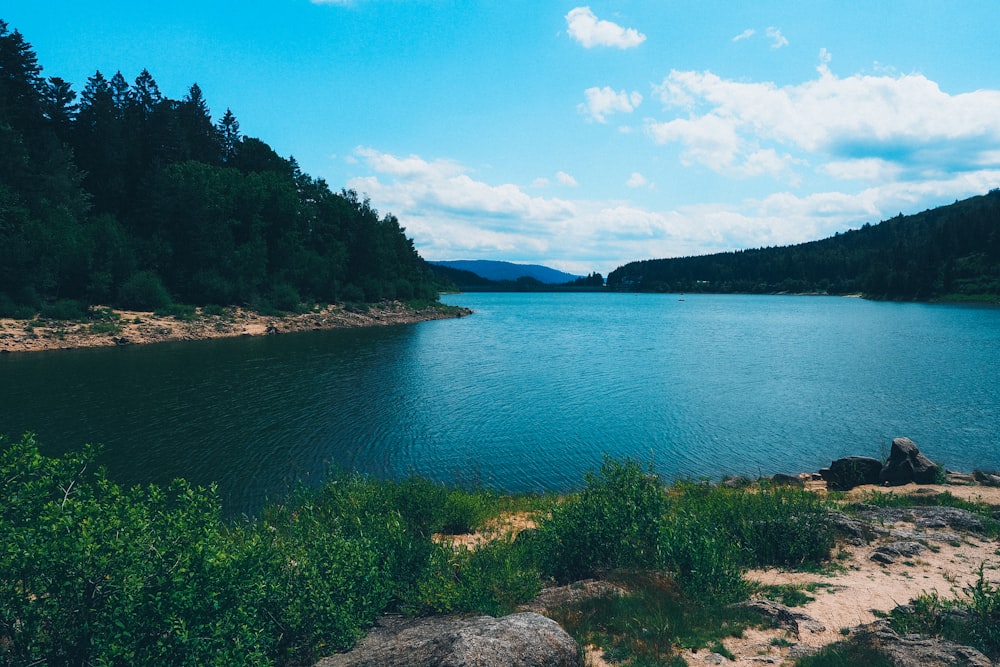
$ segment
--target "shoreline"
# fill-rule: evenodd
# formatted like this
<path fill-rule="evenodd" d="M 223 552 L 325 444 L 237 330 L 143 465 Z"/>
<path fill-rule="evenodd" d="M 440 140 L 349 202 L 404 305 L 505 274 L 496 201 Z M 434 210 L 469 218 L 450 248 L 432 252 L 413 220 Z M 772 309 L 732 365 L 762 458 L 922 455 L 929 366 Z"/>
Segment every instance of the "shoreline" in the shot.
<path fill-rule="evenodd" d="M 225 308 L 222 314 L 206 314 L 199 308 L 194 319 L 188 321 L 143 311 L 114 310 L 115 319 L 82 322 L 43 319 L 23 320 L 0 318 L 0 354 L 133 345 L 279 334 L 297 332 L 410 324 L 433 320 L 459 318 L 473 313 L 470 309 L 441 306 L 413 309 L 398 301 L 369 304 L 365 309 L 348 309 L 342 304 L 322 306 L 306 313 L 294 313 L 281 316 L 265 315 L 241 307 Z"/>

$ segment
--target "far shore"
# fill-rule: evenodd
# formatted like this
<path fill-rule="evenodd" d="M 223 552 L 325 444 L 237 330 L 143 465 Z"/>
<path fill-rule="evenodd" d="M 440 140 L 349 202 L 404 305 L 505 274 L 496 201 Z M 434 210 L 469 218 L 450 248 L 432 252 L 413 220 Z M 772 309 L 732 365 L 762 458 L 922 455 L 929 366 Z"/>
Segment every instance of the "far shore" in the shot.
<path fill-rule="evenodd" d="M 460 317 L 471 314 L 471 310 L 440 305 L 416 309 L 397 301 L 366 305 L 362 308 L 348 308 L 341 304 L 319 306 L 307 313 L 291 313 L 280 316 L 262 314 L 239 307 L 226 308 L 222 314 L 207 314 L 198 309 L 194 318 L 187 320 L 146 312 L 114 309 L 117 319 L 110 321 L 81 322 L 43 319 L 23 320 L 0 318 L 0 354 L 96 347 L 103 347 L 248 336 L 271 335 L 305 331 L 395 325 Z"/>

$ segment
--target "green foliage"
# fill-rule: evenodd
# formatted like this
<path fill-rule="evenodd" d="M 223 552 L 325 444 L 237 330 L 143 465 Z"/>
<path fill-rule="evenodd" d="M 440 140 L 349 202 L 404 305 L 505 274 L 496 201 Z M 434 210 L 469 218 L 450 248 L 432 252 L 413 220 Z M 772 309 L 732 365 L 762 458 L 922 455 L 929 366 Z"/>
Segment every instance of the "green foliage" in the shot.
<path fill-rule="evenodd" d="M 180 321 L 192 321 L 197 319 L 197 311 L 196 306 L 184 304 L 169 304 L 155 310 L 154 315 L 161 317 L 171 317 Z"/>
<path fill-rule="evenodd" d="M 131 86 L 120 72 L 108 80 L 99 71 L 88 79 L 79 97 L 63 79 L 42 76 L 35 52 L 19 33 L 0 20 L 0 221 L 0 314 L 65 298 L 151 311 L 168 306 L 174 298 L 184 303 L 242 305 L 259 302 L 278 310 L 294 311 L 301 301 L 436 299 L 438 285 L 394 215 L 382 215 L 353 191 L 333 192 L 324 181 L 304 174 L 293 159 L 284 159 L 262 140 L 242 135 L 232 111 L 213 124 L 205 98 L 196 83 L 181 101 L 164 97 L 149 71 L 143 70 Z"/>
<path fill-rule="evenodd" d="M 932 636 L 940 636 L 958 643 L 975 647 L 995 661 L 1000 658 L 1000 588 L 986 578 L 983 564 L 979 566 L 977 581 L 963 588 L 961 598 L 950 600 L 942 598 L 935 592 L 925 593 L 912 600 L 907 606 L 898 608 L 891 613 L 891 622 L 899 633 L 916 633 Z"/>
<path fill-rule="evenodd" d="M 617 661 L 629 660 L 631 664 L 671 664 L 677 647 L 696 649 L 721 646 L 720 639 L 739 634 L 746 628 L 762 625 L 762 618 L 749 610 L 726 606 L 694 604 L 668 579 L 645 574 L 629 573 L 620 581 L 630 593 L 596 596 L 555 610 L 554 617 L 580 644 L 595 644 Z"/>
<path fill-rule="evenodd" d="M 864 665 L 868 667 L 893 667 L 894 662 L 870 645 L 856 642 L 838 642 L 824 647 L 813 655 L 798 659 L 795 663 L 796 667 L 854 667 L 858 665 Z"/>
<path fill-rule="evenodd" d="M 676 486 L 678 510 L 708 525 L 718 526 L 724 531 L 725 539 L 737 548 L 743 565 L 752 567 L 773 566 L 799 566 L 826 560 L 834 544 L 834 533 L 821 500 L 817 495 L 801 489 L 781 486 L 762 485 L 756 489 L 744 490 L 704 484 L 681 483 Z"/>
<path fill-rule="evenodd" d="M 541 588 L 541 581 L 538 571 L 531 567 L 523 545 L 509 538 L 500 538 L 481 545 L 473 551 L 463 547 L 455 547 L 446 542 L 434 546 L 425 568 L 411 587 L 400 592 L 400 608 L 411 614 L 474 612 L 497 616 L 511 613 L 516 606 L 535 597 Z"/>
<path fill-rule="evenodd" d="M 661 551 L 664 520 L 668 507 L 668 501 L 658 477 L 631 459 L 619 462 L 606 458 L 599 472 L 589 471 L 585 477 L 586 487 L 553 509 L 551 518 L 543 523 L 542 530 L 549 551 L 546 566 L 549 574 L 561 581 L 569 581 L 620 568 L 651 568 L 659 566 L 663 561 Z"/>
<path fill-rule="evenodd" d="M 156 272 L 146 270 L 137 272 L 127 279 L 119 289 L 116 304 L 126 309 L 144 311 L 153 311 L 167 307 L 172 303 L 170 296 Z"/>
<path fill-rule="evenodd" d="M 87 315 L 87 309 L 86 305 L 79 301 L 70 299 L 61 299 L 54 302 L 43 304 L 40 313 L 40 317 L 46 319 L 70 321 L 78 321 L 86 319 Z"/>

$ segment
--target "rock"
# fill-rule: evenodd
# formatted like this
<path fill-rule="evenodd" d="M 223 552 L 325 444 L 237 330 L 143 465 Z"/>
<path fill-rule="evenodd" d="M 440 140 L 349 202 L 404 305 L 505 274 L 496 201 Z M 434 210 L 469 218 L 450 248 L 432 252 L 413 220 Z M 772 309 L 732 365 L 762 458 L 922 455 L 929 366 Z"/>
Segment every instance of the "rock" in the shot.
<path fill-rule="evenodd" d="M 898 557 L 907 558 L 915 556 L 923 552 L 926 548 L 922 544 L 912 541 L 901 541 L 877 547 L 870 556 L 871 560 L 885 564 L 893 564 Z"/>
<path fill-rule="evenodd" d="M 974 486 L 976 483 L 976 479 L 974 475 L 970 474 L 947 470 L 945 474 L 947 484 L 969 486 Z"/>
<path fill-rule="evenodd" d="M 973 474 L 974 478 L 981 484 L 989 486 L 1000 486 L 1000 474 L 983 471 L 975 471 Z"/>
<path fill-rule="evenodd" d="M 859 546 L 867 543 L 874 532 L 869 524 L 853 518 L 842 512 L 834 511 L 829 511 L 827 515 L 833 528 L 841 534 L 846 536 L 849 543 L 856 546 Z"/>
<path fill-rule="evenodd" d="M 756 599 L 741 604 L 740 606 L 750 609 L 773 621 L 779 626 L 792 632 L 798 638 L 801 632 L 820 633 L 825 632 L 826 627 L 808 615 L 771 600 L 763 599 Z"/>
<path fill-rule="evenodd" d="M 777 485 L 798 487 L 803 489 L 805 485 L 805 480 L 800 477 L 781 473 L 771 476 L 771 482 Z"/>
<path fill-rule="evenodd" d="M 390 665 L 461 667 L 521 666 L 528 667 L 582 667 L 578 644 L 554 621 L 535 613 L 525 612 L 498 618 L 486 616 L 463 617 L 451 616 L 410 619 L 387 617 L 350 652 L 327 657 L 317 662 L 316 667 L 372 667 Z"/>
<path fill-rule="evenodd" d="M 888 620 L 883 619 L 871 624 L 859 627 L 853 640 L 870 645 L 888 658 L 892 664 L 904 667 L 942 667 L 954 665 L 961 665 L 969 667 L 992 667 L 993 663 L 983 654 L 976 649 L 939 638 L 928 638 L 915 635 L 901 636 L 893 630 Z"/>
<path fill-rule="evenodd" d="M 912 509 L 917 517 L 915 524 L 918 528 L 936 528 L 949 527 L 956 530 L 962 530 L 980 532 L 984 531 L 984 526 L 980 518 L 973 513 L 959 508 L 945 507 L 921 507 Z"/>
<path fill-rule="evenodd" d="M 875 458 L 856 456 L 850 456 L 833 461 L 829 467 L 820 471 L 821 476 L 827 483 L 829 489 L 843 491 L 849 490 L 859 485 L 879 483 L 879 475 L 883 468 L 882 462 Z"/>
<path fill-rule="evenodd" d="M 892 443 L 889 458 L 879 474 L 879 481 L 892 486 L 897 486 L 914 482 L 918 484 L 930 484 L 936 481 L 938 471 L 937 465 L 921 453 L 915 443 L 908 438 L 895 438 Z"/>

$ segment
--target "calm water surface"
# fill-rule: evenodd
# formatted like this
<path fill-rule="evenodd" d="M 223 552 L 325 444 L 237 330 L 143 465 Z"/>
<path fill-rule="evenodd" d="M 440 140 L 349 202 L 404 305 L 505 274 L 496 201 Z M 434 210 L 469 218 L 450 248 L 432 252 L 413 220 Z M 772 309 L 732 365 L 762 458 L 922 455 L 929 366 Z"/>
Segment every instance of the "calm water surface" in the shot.
<path fill-rule="evenodd" d="M 267 497 L 281 496 L 297 480 L 320 481 L 331 463 L 388 478 L 415 473 L 440 480 L 479 483 L 516 491 L 573 488 L 604 454 L 650 460 L 665 477 L 812 471 L 845 454 L 880 455 L 894 436 L 910 436 L 931 457 L 957 469 L 1000 468 L 1000 308 L 881 303 L 830 297 L 592 294 L 465 294 L 444 297 L 447 302 L 474 308 L 474 316 L 405 326 L 146 346 L 0 356 L 0 432 L 13 436 L 31 430 L 51 454 L 99 441 L 111 475 L 123 483 L 165 482 L 180 475 L 198 484 L 216 482 L 230 511 L 255 511 Z"/>

